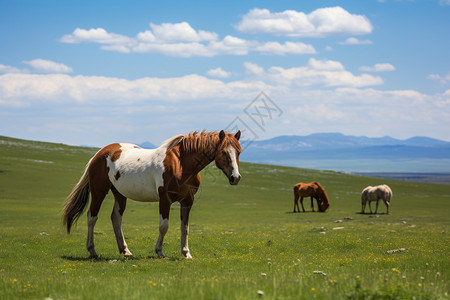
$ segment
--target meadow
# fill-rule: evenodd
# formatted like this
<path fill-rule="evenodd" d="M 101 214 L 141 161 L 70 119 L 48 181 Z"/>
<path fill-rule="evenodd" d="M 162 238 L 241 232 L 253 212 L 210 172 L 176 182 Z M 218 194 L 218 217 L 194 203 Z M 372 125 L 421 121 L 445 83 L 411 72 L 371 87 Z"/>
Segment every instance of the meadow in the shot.
<path fill-rule="evenodd" d="M 169 230 L 164 243 L 166 258 L 157 258 L 154 249 L 158 233 L 158 204 L 128 201 L 123 221 L 123 232 L 134 258 L 126 259 L 118 253 L 110 218 L 113 202 L 111 193 L 104 201 L 95 230 L 96 249 L 101 259 L 89 261 L 86 246 L 86 217 L 81 218 L 71 234 L 67 235 L 61 221 L 61 212 L 65 198 L 81 175 L 87 162 L 96 149 L 20 140 L 0 136 L 0 299 L 311 299 L 449 299 L 449 279 L 450 185 L 405 182 L 333 172 L 253 164 L 242 162 L 240 168 L 242 179 L 238 186 L 231 186 L 221 172 L 210 166 L 202 172 L 202 184 L 191 212 L 189 244 L 193 260 L 182 259 L 179 250 L 180 230 L 178 204 L 172 206 Z M 319 181 L 327 191 L 332 206 L 324 213 L 310 212 L 309 198 L 304 201 L 306 213 L 293 213 L 293 184 L 300 182 Z M 378 215 L 361 214 L 360 192 L 366 185 L 388 184 L 394 192 L 390 214 L 386 216 L 384 203 L 380 203 Z"/>

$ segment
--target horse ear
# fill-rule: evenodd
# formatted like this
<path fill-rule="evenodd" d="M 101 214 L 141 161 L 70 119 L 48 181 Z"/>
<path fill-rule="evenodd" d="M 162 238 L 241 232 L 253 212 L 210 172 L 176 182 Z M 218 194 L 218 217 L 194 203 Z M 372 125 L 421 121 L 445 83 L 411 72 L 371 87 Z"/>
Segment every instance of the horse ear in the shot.
<path fill-rule="evenodd" d="M 239 140 L 241 136 L 241 132 L 239 129 L 235 135 L 235 137 L 238 141 Z"/>
<path fill-rule="evenodd" d="M 221 130 L 219 134 L 219 137 L 220 141 L 223 141 L 225 137 L 226 134 L 225 134 L 224 130 Z"/>

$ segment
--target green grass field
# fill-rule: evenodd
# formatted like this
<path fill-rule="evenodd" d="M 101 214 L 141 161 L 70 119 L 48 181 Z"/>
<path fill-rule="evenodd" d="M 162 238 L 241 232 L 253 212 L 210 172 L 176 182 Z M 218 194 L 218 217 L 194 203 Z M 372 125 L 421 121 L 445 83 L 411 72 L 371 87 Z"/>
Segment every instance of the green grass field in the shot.
<path fill-rule="evenodd" d="M 167 259 L 156 258 L 154 247 L 158 233 L 158 204 L 129 201 L 123 220 L 123 232 L 135 259 L 125 259 L 118 252 L 110 220 L 113 203 L 111 195 L 104 201 L 96 228 L 95 241 L 100 260 L 87 260 L 88 253 L 85 247 L 87 226 L 85 216 L 81 218 L 71 235 L 66 234 L 61 222 L 61 212 L 65 198 L 81 175 L 89 158 L 95 153 L 95 149 L 20 140 L 0 137 L 0 299 L 292 299 L 449 299 L 449 278 L 450 186 L 396 181 L 331 172 L 241 163 L 240 171 L 243 178 L 238 186 L 230 186 L 221 172 L 211 166 L 204 171 L 202 184 L 191 212 L 190 245 L 193 260 L 181 259 L 179 248 L 180 230 L 178 205 L 173 205 L 169 228 L 164 247 Z M 307 213 L 293 213 L 293 185 L 300 181 L 308 182 L 318 180 L 325 187 L 332 205 L 326 213 L 310 213 L 309 199 L 304 202 Z M 394 193 L 390 215 L 384 214 L 386 207 L 381 202 L 378 216 L 360 214 L 360 192 L 366 185 L 389 184 Z M 386 252 L 401 248 L 406 250 L 393 253 Z"/>

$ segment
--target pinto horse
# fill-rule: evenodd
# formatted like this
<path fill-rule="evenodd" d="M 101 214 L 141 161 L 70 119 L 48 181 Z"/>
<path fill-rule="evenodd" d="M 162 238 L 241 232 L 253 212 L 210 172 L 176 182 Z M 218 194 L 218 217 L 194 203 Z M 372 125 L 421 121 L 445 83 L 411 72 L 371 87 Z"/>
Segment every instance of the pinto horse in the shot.
<path fill-rule="evenodd" d="M 239 183 L 241 176 L 238 169 L 241 147 L 239 143 L 240 130 L 235 135 L 223 131 L 217 132 L 193 132 L 187 135 L 178 135 L 168 140 L 158 148 L 149 150 L 130 144 L 117 143 L 109 145 L 99 150 L 88 163 L 84 173 L 66 200 L 63 216 L 63 220 L 69 234 L 73 225 L 84 211 L 89 201 L 89 193 L 92 197 L 87 215 L 88 232 L 87 237 L 87 249 L 90 254 L 90 258 L 98 258 L 94 245 L 94 227 L 98 218 L 99 208 L 110 189 L 115 199 L 111 219 L 120 254 L 127 256 L 132 256 L 125 241 L 121 227 L 123 214 L 125 210 L 127 198 L 143 202 L 159 202 L 160 219 L 159 224 L 159 235 L 155 248 L 158 257 L 165 257 L 163 250 L 163 241 L 168 229 L 171 203 L 180 202 L 181 232 L 181 254 L 186 258 L 192 258 L 188 245 L 189 215 L 197 191 L 201 180 L 199 172 L 214 160 L 217 166 L 227 177 L 231 186 Z"/>
<path fill-rule="evenodd" d="M 303 212 L 305 211 L 303 204 L 303 197 L 311 197 L 311 208 L 314 213 L 314 208 L 313 199 L 315 198 L 317 202 L 319 212 L 325 212 L 330 205 L 325 189 L 321 186 L 319 182 L 315 182 L 307 183 L 301 183 L 303 182 L 298 183 L 293 187 L 294 191 L 294 212 L 300 212 L 298 201 L 299 197 Z"/>
<path fill-rule="evenodd" d="M 364 189 L 361 194 L 362 206 L 361 214 L 365 214 L 365 207 L 367 202 L 369 202 L 370 213 L 372 214 L 371 203 L 372 201 L 376 201 L 376 205 L 375 214 L 377 213 L 379 202 L 381 198 L 385 204 L 387 208 L 387 214 L 389 214 L 390 202 L 392 198 L 393 193 L 389 186 L 383 184 L 375 187 L 369 186 Z"/>

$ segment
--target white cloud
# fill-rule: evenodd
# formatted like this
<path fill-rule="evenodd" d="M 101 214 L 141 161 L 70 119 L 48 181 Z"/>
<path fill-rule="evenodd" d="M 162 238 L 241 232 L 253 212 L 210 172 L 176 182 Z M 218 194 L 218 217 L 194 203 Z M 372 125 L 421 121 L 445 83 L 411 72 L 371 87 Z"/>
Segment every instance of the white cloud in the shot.
<path fill-rule="evenodd" d="M 281 55 L 289 54 L 294 55 L 314 54 L 317 52 L 312 45 L 299 42 L 269 42 L 261 43 L 257 41 L 251 41 L 228 35 L 219 40 L 217 33 L 200 30 L 196 30 L 189 25 L 186 21 L 179 23 L 165 23 L 158 25 L 150 23 L 151 30 L 146 30 L 137 34 L 136 37 L 129 37 L 122 35 L 108 32 L 102 28 L 91 29 L 87 30 L 78 28 L 74 30 L 72 34 L 64 35 L 59 41 L 66 43 L 95 43 L 100 44 L 102 50 L 113 51 L 123 53 L 158 53 L 169 56 L 186 57 L 200 56 L 209 57 L 220 55 L 246 55 L 250 52 L 259 52 L 264 54 Z"/>
<path fill-rule="evenodd" d="M 191 42 L 210 41 L 218 39 L 216 33 L 199 30 L 198 32 L 191 27 L 187 22 L 182 22 L 180 23 L 162 23 L 161 25 L 157 25 L 152 23 L 150 25 L 153 31 L 153 34 L 157 40 L 169 42 Z"/>
<path fill-rule="evenodd" d="M 104 44 L 125 44 L 134 43 L 134 41 L 128 37 L 121 35 L 113 33 L 108 33 L 105 29 L 101 28 L 94 28 L 87 30 L 78 28 L 73 31 L 73 34 L 64 35 L 60 40 L 61 42 L 68 43 L 75 43 L 90 42 Z"/>
<path fill-rule="evenodd" d="M 338 42 L 338 44 L 345 45 L 367 45 L 372 44 L 372 41 L 368 40 L 360 40 L 354 37 L 349 37 L 351 38 L 347 38 L 344 42 Z"/>
<path fill-rule="evenodd" d="M 267 127 L 267 135 L 298 134 L 289 124 L 295 122 L 302 132 L 341 131 L 347 134 L 363 134 L 372 136 L 412 134 L 422 135 L 439 130 L 444 137 L 449 135 L 444 131 L 450 124 L 450 90 L 440 94 L 429 95 L 413 90 L 381 90 L 371 87 L 383 81 L 379 78 L 365 74 L 358 76 L 347 71 L 339 61 L 310 59 L 305 65 L 292 68 L 272 67 L 267 70 L 256 64 L 247 62 L 243 66 L 250 74 L 237 81 L 227 82 L 194 74 L 170 78 L 153 78 L 147 77 L 134 80 L 97 76 L 74 76 L 66 74 L 33 74 L 11 73 L 0 75 L 0 109 L 2 113 L 13 107 L 15 124 L 14 132 L 26 132 L 36 138 L 50 125 L 54 126 L 49 136 L 60 136 L 65 141 L 60 128 L 70 128 L 71 134 L 75 127 L 89 128 L 89 124 L 99 132 L 91 135 L 87 142 L 86 132 L 77 133 L 81 142 L 99 145 L 99 136 L 111 130 L 105 120 L 112 117 L 124 123 L 110 138 L 117 138 L 117 134 L 131 141 L 146 135 L 152 126 L 164 126 L 169 129 L 163 133 L 152 133 L 150 138 L 166 138 L 172 134 L 203 128 L 217 129 L 230 123 L 237 114 L 263 90 L 285 111 L 280 119 Z M 51 123 L 43 117 L 32 122 L 27 116 L 36 106 L 54 116 Z M 142 130 L 143 116 L 153 124 Z M 95 121 L 85 119 L 80 111 L 88 113 Z M 23 126 L 23 121 L 33 127 L 33 132 Z M 227 72 L 220 68 L 216 68 L 213 73 Z M 64 116 L 60 120 L 55 116 L 60 116 L 63 111 Z M 125 132 L 125 127 L 130 128 L 130 132 Z M 139 134 L 129 135 L 137 130 Z"/>
<path fill-rule="evenodd" d="M 138 53 L 160 53 L 168 56 L 183 57 L 204 56 L 208 57 L 216 54 L 203 44 L 194 42 L 192 43 L 141 43 L 129 50 Z"/>
<path fill-rule="evenodd" d="M 57 63 L 52 61 L 41 59 L 33 59 L 35 60 L 27 61 L 22 62 L 32 67 L 35 71 L 45 73 L 69 73 L 73 72 L 73 69 L 61 63 Z"/>
<path fill-rule="evenodd" d="M 5 65 L 1 64 L 0 65 L 0 73 L 20 73 L 23 71 L 15 67 Z"/>
<path fill-rule="evenodd" d="M 212 41 L 209 46 L 210 49 L 216 53 L 222 54 L 243 55 L 248 54 L 249 49 L 252 43 L 243 39 L 242 39 L 228 35 L 221 41 Z"/>
<path fill-rule="evenodd" d="M 446 75 L 442 76 L 438 74 L 432 74 L 428 75 L 428 79 L 436 80 L 440 82 L 440 84 L 445 85 L 449 83 L 450 83 L 450 73 L 449 71 Z"/>
<path fill-rule="evenodd" d="M 327 60 L 325 59 L 321 60 L 317 60 L 313 58 L 310 58 L 307 65 L 311 68 L 313 69 L 320 70 L 339 71 L 346 69 L 344 67 L 341 63 L 337 61 Z"/>
<path fill-rule="evenodd" d="M 134 80 L 97 76 L 71 76 L 63 74 L 48 74 L 44 75 L 32 74 L 15 74 L 11 73 L 0 75 L 0 103 L 9 106 L 29 106 L 36 102 L 44 102 L 64 104 L 77 103 L 89 104 L 91 102 L 97 104 L 104 102 L 127 103 L 131 105 L 143 101 L 152 101 L 159 100 L 172 101 L 200 99 L 211 97 L 216 98 L 223 94 L 234 98 L 238 95 L 225 83 L 219 80 L 215 80 L 194 74 L 175 78 L 143 78 Z"/>
<path fill-rule="evenodd" d="M 346 70 L 340 62 L 329 60 L 317 60 L 311 57 L 306 66 L 288 68 L 284 68 L 276 66 L 271 67 L 265 75 L 271 80 L 280 84 L 288 85 L 301 86 L 312 86 L 337 87 L 339 86 L 358 87 L 371 86 L 383 84 L 383 80 L 379 77 L 373 76 L 368 74 L 364 74 L 357 76 Z"/>
<path fill-rule="evenodd" d="M 296 37 L 324 37 L 334 35 L 359 35 L 371 33 L 373 28 L 370 22 L 365 16 L 352 14 L 340 7 L 328 7 L 318 9 L 308 14 L 301 12 L 292 10 L 288 10 L 281 12 L 271 12 L 267 9 L 253 9 L 243 16 L 242 21 L 235 27 L 242 32 L 256 34 L 269 34 Z"/>
<path fill-rule="evenodd" d="M 209 70 L 207 73 L 207 75 L 214 77 L 223 78 L 229 78 L 231 76 L 231 72 L 225 71 L 221 68 L 219 66 L 218 68 Z"/>
<path fill-rule="evenodd" d="M 361 72 L 362 71 L 369 72 L 380 72 L 391 71 L 395 71 L 396 69 L 392 64 L 388 63 L 378 63 L 371 67 L 368 66 L 364 66 L 360 67 Z"/>
<path fill-rule="evenodd" d="M 276 42 L 266 42 L 265 44 L 255 47 L 256 51 L 264 53 L 276 55 L 295 54 L 301 55 L 304 54 L 315 54 L 316 52 L 313 46 L 309 45 L 299 42 L 286 42 L 283 44 Z"/>
<path fill-rule="evenodd" d="M 244 65 L 244 67 L 248 73 L 255 75 L 263 75 L 265 71 L 264 70 L 263 68 L 256 64 L 249 62 L 245 62 Z"/>
<path fill-rule="evenodd" d="M 450 0 L 440 0 L 439 3 L 441 6 L 450 6 Z"/>
<path fill-rule="evenodd" d="M 266 91 L 275 90 L 291 93 L 296 93 L 297 89 L 317 87 L 327 88 L 334 87 L 345 87 L 350 88 L 372 86 L 383 84 L 382 78 L 366 74 L 356 75 L 346 70 L 340 62 L 331 60 L 319 60 L 311 58 L 306 65 L 289 68 L 273 66 L 266 71 L 263 67 L 251 62 L 246 62 L 242 65 L 249 76 L 239 81 L 225 82 L 194 74 L 180 77 L 166 78 L 155 78 L 147 77 L 135 80 L 98 76 L 72 76 L 65 74 L 41 74 L 7 73 L 0 76 L 0 101 L 2 105 L 12 106 L 31 105 L 36 102 L 45 103 L 79 103 L 88 104 L 92 102 L 96 104 L 113 102 L 130 104 L 151 101 L 176 101 L 214 98 L 221 97 L 241 99 L 243 95 L 251 95 L 262 90 Z M 208 75 L 220 78 L 228 78 L 232 74 L 219 67 L 208 71 Z M 45 61 L 43 69 L 56 71 L 57 67 Z M 59 69 L 62 66 L 55 64 Z"/>

